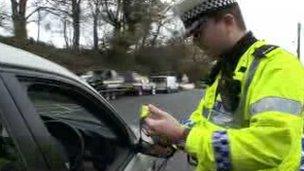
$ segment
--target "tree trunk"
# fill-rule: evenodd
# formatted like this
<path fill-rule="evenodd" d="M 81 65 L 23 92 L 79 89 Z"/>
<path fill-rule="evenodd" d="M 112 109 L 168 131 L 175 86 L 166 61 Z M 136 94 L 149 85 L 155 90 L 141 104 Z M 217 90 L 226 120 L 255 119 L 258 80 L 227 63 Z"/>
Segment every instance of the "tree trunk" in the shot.
<path fill-rule="evenodd" d="M 68 37 L 67 34 L 67 21 L 68 20 L 64 19 L 63 24 L 63 30 L 64 38 L 67 50 L 68 49 L 70 49 L 70 45 L 69 42 L 70 42 Z"/>
<path fill-rule="evenodd" d="M 94 50 L 98 50 L 99 49 L 98 44 L 99 46 L 98 42 L 99 44 L 98 40 L 99 42 L 98 31 L 98 13 L 95 13 L 93 17 L 93 32 L 94 46 Z"/>
<path fill-rule="evenodd" d="M 156 45 L 157 39 L 160 33 L 162 25 L 162 23 L 159 23 L 156 34 L 154 35 L 152 41 L 151 40 L 151 45 L 154 47 Z"/>
<path fill-rule="evenodd" d="M 142 40 L 142 43 L 141 48 L 144 48 L 146 43 L 146 40 L 148 35 L 146 34 L 145 34 Z"/>
<path fill-rule="evenodd" d="M 17 19 L 15 18 L 13 22 L 14 26 L 14 32 L 15 38 L 17 38 L 19 40 L 26 40 L 27 38 L 27 36 L 26 23 L 27 22 L 22 19 L 17 18 Z"/>
<path fill-rule="evenodd" d="M 40 40 L 40 36 L 41 24 L 41 13 L 39 9 L 38 11 L 38 20 L 37 24 L 38 28 L 37 38 L 37 42 L 41 41 Z"/>
<path fill-rule="evenodd" d="M 81 0 L 77 1 L 78 0 L 72 0 L 72 11 L 73 27 L 73 50 L 74 50 L 78 51 L 79 49 L 80 33 L 80 6 Z"/>
<path fill-rule="evenodd" d="M 20 0 L 19 3 L 15 0 L 11 0 L 11 4 L 12 12 L 13 13 L 12 17 L 14 28 L 14 32 L 15 38 L 19 39 L 20 40 L 25 40 L 27 39 L 26 20 L 26 16 L 25 18 L 27 0 Z"/>

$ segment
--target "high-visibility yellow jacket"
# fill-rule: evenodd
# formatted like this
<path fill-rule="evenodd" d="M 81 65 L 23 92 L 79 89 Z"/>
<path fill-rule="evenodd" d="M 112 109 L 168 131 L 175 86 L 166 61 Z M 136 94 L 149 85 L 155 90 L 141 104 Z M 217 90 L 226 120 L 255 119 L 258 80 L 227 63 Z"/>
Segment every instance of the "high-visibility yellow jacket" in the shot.
<path fill-rule="evenodd" d="M 301 140 L 303 129 L 302 109 L 304 102 L 304 70 L 298 59 L 294 56 L 281 48 L 270 49 L 265 51 L 263 57 L 256 57 L 253 55 L 258 49 L 267 44 L 263 41 L 257 41 L 244 53 L 240 59 L 234 72 L 234 79 L 241 81 L 240 101 L 238 109 L 233 114 L 217 111 L 216 106 L 217 102 L 221 100 L 220 94 L 215 98 L 218 84 L 221 75 L 220 73 L 214 84 L 207 89 L 203 98 L 195 111 L 191 115 L 190 120 L 194 125 L 191 129 L 186 141 L 186 151 L 192 156 L 198 159 L 198 163 L 197 170 L 208 171 L 218 170 L 222 171 L 229 170 L 239 171 L 264 170 L 294 171 L 300 169 L 301 161 Z M 241 67 L 248 69 L 243 73 L 239 71 Z"/>

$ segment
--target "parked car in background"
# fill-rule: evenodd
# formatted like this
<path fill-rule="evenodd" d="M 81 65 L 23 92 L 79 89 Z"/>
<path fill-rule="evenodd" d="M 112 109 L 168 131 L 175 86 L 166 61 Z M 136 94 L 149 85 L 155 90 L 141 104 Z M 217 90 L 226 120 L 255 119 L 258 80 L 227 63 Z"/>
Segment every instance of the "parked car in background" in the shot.
<path fill-rule="evenodd" d="M 177 82 L 177 78 L 174 76 L 151 76 L 150 79 L 152 83 L 153 81 L 156 85 L 156 91 L 160 91 L 170 93 L 179 91 L 178 90 L 178 86 L 179 86 Z"/>
<path fill-rule="evenodd" d="M 184 90 L 190 90 L 195 89 L 195 85 L 194 83 L 190 83 L 189 80 L 188 76 L 185 74 L 183 74 L 181 80 L 181 82 L 179 84 L 179 89 Z"/>
<path fill-rule="evenodd" d="M 131 86 L 130 90 L 129 88 L 129 93 L 138 95 L 140 96 L 144 94 L 150 94 L 155 95 L 156 93 L 156 87 L 155 83 L 149 81 L 149 78 L 141 75 L 136 72 L 130 71 L 120 74 L 123 75 L 126 84 L 132 85 Z"/>
<path fill-rule="evenodd" d="M 115 70 L 105 69 L 103 70 L 97 70 L 89 71 L 86 73 L 80 76 L 80 78 L 81 78 L 88 83 L 93 87 L 104 97 L 108 100 L 112 99 L 113 100 L 117 98 L 117 96 L 123 95 L 130 87 L 125 84 L 125 81 L 123 77 L 118 74 Z"/>
<path fill-rule="evenodd" d="M 66 69 L 54 63 L 22 50 L 0 43 L 0 130 L 0 142 L 1 146 L 0 169 L 45 171 L 46 170 L 68 170 L 72 171 L 85 170 L 94 170 L 98 171 L 109 170 L 121 170 L 132 171 L 153 170 L 156 158 L 148 155 L 147 151 L 150 147 L 143 144 L 136 135 L 122 119 L 118 113 L 99 93 L 83 80 Z"/>

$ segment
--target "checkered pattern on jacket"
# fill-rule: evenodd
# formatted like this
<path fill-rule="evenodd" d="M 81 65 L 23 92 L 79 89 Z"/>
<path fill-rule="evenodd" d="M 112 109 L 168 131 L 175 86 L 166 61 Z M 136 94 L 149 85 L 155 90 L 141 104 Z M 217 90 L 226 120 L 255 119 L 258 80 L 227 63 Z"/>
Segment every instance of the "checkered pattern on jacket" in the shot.
<path fill-rule="evenodd" d="M 230 153 L 229 147 L 229 143 L 228 136 L 226 131 L 218 131 L 213 134 L 213 143 L 212 141 L 214 151 L 215 159 L 216 163 L 217 171 L 227 171 L 231 170 Z"/>

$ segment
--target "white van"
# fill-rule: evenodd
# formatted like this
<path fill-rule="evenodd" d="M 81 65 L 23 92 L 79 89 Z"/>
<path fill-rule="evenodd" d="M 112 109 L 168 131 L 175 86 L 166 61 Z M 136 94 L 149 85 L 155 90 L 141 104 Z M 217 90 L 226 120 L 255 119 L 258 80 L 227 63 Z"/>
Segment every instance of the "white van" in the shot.
<path fill-rule="evenodd" d="M 154 82 L 156 85 L 156 91 L 166 91 L 167 93 L 176 92 L 178 91 L 178 87 L 177 78 L 174 76 L 151 76 L 153 77 L 149 77 L 151 78 L 151 82 Z"/>

